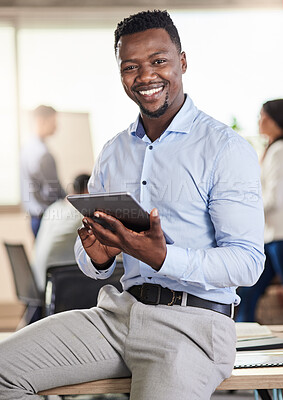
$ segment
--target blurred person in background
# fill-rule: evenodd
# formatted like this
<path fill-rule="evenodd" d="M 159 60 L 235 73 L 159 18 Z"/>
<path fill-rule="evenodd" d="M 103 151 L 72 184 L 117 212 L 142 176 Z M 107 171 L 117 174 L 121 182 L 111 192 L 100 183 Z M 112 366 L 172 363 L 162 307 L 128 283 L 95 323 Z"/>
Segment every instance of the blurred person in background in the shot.
<path fill-rule="evenodd" d="M 43 215 L 38 233 L 35 241 L 34 258 L 32 266 L 36 281 L 39 289 L 43 292 L 45 287 L 46 269 L 52 265 L 62 265 L 70 263 L 75 263 L 74 246 L 77 236 L 77 230 L 82 224 L 82 215 L 64 198 L 56 201 L 46 209 Z M 79 194 L 88 193 L 87 185 L 90 175 L 82 174 L 76 177 L 73 183 L 73 194 Z"/>
<path fill-rule="evenodd" d="M 278 276 L 283 284 L 283 99 L 277 99 L 265 102 L 260 112 L 259 125 L 259 133 L 267 138 L 267 145 L 262 157 L 261 164 L 261 179 L 265 218 L 265 229 L 264 234 L 266 259 L 264 272 L 254 286 L 250 287 L 241 288 L 237 291 L 242 300 L 238 308 L 236 319 L 238 322 L 247 321 L 251 322 L 255 321 L 255 315 L 257 303 L 259 299 L 271 282 L 274 277 Z"/>
<path fill-rule="evenodd" d="M 60 198 L 64 198 L 66 194 L 61 185 L 59 180 L 55 161 L 46 144 L 46 139 L 55 133 L 57 125 L 57 112 L 52 106 L 40 105 L 34 110 L 32 114 L 34 125 L 34 135 L 30 141 L 23 147 L 21 154 L 21 195 L 23 208 L 31 216 L 31 226 L 34 236 L 36 237 L 40 224 L 42 216 L 47 207 Z"/>

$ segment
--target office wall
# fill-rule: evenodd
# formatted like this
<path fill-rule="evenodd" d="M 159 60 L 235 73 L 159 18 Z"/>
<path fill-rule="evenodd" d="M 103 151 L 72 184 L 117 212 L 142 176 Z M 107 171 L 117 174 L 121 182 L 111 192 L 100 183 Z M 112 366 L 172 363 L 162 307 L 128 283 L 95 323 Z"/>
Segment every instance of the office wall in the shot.
<path fill-rule="evenodd" d="M 66 191 L 69 192 L 72 190 L 71 185 L 74 179 L 78 174 L 85 173 L 91 174 L 94 162 L 93 149 L 89 121 L 89 113 L 59 112 L 58 115 L 58 125 L 57 132 L 48 140 L 48 145 L 52 153 L 55 157 L 62 184 Z"/>

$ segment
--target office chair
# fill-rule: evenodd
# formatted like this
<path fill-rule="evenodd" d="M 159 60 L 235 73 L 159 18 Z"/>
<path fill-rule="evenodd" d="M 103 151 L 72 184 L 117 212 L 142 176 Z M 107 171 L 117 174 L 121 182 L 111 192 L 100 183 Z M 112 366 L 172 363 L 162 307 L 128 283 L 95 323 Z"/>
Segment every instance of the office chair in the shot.
<path fill-rule="evenodd" d="M 96 280 L 86 276 L 79 268 L 77 264 L 57 265 L 51 266 L 47 269 L 46 280 L 45 303 L 45 316 L 51 315 L 56 313 L 73 309 L 81 309 L 93 307 L 97 304 L 97 299 L 98 293 L 101 287 L 107 284 L 113 284 L 120 292 L 122 289 L 120 279 L 123 274 L 122 262 L 118 262 L 113 273 L 109 278 L 102 280 Z"/>
<path fill-rule="evenodd" d="M 8 255 L 14 279 L 16 289 L 16 293 L 19 300 L 27 306 L 20 322 L 17 327 L 17 330 L 24 326 L 33 322 L 41 318 L 42 317 L 43 297 L 44 297 L 37 287 L 35 280 L 24 246 L 21 244 L 14 244 L 3 242 Z"/>

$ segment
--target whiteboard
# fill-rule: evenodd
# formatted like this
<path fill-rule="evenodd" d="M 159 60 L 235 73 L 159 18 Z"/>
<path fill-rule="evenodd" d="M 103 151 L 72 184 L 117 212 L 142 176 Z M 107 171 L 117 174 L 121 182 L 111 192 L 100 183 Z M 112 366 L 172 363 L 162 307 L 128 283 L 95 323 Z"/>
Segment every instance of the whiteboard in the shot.
<path fill-rule="evenodd" d="M 54 135 L 47 140 L 47 144 L 56 161 L 60 181 L 66 192 L 70 192 L 72 188 L 72 182 L 77 175 L 84 173 L 91 174 L 94 162 L 93 150 L 88 113 L 79 113 L 59 112 L 57 116 L 57 129 Z"/>

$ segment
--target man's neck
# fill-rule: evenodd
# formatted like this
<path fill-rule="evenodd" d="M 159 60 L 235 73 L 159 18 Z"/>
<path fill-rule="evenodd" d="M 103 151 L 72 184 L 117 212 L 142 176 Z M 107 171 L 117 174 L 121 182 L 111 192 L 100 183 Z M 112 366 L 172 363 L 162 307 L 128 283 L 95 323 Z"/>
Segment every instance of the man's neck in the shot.
<path fill-rule="evenodd" d="M 150 118 L 142 114 L 141 113 L 141 118 L 145 131 L 147 135 L 150 139 L 153 142 L 161 136 L 162 134 L 168 127 L 172 121 L 183 105 L 185 100 L 185 95 L 183 101 L 179 106 L 172 110 L 167 110 L 164 115 L 158 118 Z"/>
<path fill-rule="evenodd" d="M 166 121 L 163 121 L 161 117 L 160 117 L 156 119 L 150 119 L 146 117 L 142 116 L 142 121 L 145 131 L 147 135 L 150 139 L 153 142 L 160 137 L 170 124 L 174 117 L 173 115 L 170 120 L 166 119 Z"/>

